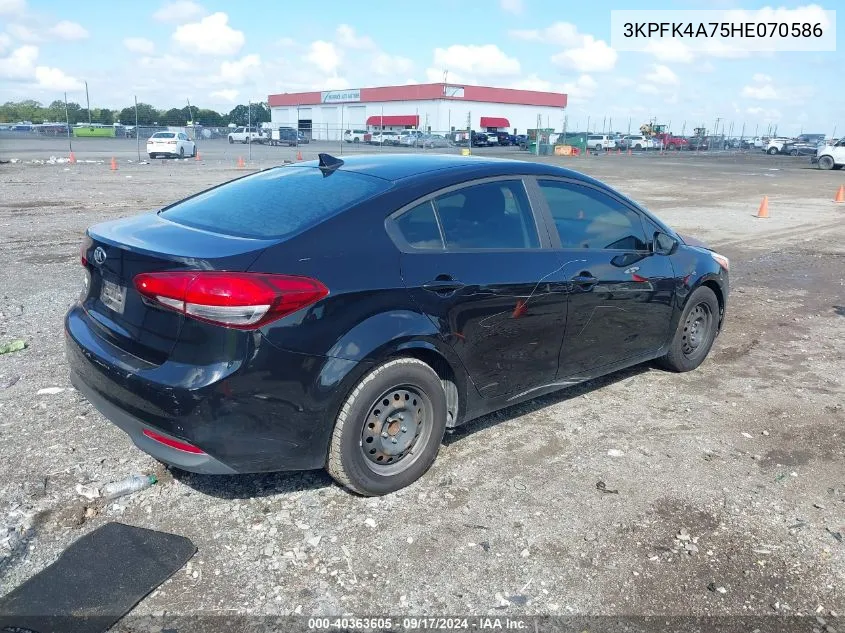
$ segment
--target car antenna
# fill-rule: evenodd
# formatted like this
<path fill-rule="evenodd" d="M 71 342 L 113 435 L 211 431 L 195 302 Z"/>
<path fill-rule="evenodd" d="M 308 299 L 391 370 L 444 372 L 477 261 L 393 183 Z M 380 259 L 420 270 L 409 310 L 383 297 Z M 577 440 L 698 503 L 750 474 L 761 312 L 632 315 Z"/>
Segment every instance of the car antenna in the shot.
<path fill-rule="evenodd" d="M 320 168 L 324 173 L 324 174 L 332 172 L 340 167 L 344 164 L 344 161 L 327 153 L 319 153 L 318 155 Z"/>

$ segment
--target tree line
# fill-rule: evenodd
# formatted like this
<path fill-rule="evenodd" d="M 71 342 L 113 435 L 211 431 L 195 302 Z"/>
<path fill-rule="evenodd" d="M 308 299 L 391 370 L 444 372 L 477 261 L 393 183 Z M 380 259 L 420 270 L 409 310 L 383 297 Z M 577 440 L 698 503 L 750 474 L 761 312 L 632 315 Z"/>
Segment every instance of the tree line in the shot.
<path fill-rule="evenodd" d="M 232 123 L 239 125 L 247 125 L 248 121 L 254 124 L 270 121 L 270 111 L 265 103 L 241 104 L 236 106 L 227 114 L 210 109 L 191 106 L 190 111 L 186 104 L 184 108 L 158 109 L 147 103 L 137 103 L 137 124 L 143 125 L 186 126 L 190 120 L 193 124 L 211 127 L 222 127 Z M 67 120 L 72 125 L 89 122 L 89 111 L 75 102 L 67 102 L 67 118 L 64 100 L 56 100 L 46 106 L 35 100 L 23 100 L 15 102 L 10 101 L 0 105 L 0 123 L 12 123 L 28 121 L 34 124 L 49 123 L 63 123 Z M 104 108 L 92 108 L 90 112 L 90 123 L 109 125 L 117 123 L 132 126 L 136 124 L 136 107 L 132 105 L 119 110 Z"/>

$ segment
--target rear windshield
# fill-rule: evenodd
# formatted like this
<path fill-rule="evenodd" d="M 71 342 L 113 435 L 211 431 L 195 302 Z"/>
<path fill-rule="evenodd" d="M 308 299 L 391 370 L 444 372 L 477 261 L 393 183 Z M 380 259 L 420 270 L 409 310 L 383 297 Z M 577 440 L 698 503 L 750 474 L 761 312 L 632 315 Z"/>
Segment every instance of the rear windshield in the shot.
<path fill-rule="evenodd" d="M 385 180 L 361 174 L 339 170 L 324 176 L 320 169 L 308 167 L 280 167 L 239 179 L 217 187 L 165 208 L 160 214 L 168 220 L 196 228 L 237 236 L 257 238 L 282 238 L 306 229 L 333 215 L 388 189 L 392 184 Z"/>
<path fill-rule="evenodd" d="M 155 133 L 152 138 L 174 138 L 176 134 L 172 133 Z"/>

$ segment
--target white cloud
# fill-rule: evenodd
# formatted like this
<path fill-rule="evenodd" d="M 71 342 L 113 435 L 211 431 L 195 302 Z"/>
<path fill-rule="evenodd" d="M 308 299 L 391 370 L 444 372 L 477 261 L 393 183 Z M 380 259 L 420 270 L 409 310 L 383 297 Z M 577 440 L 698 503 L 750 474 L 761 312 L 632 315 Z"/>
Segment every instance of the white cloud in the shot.
<path fill-rule="evenodd" d="M 503 76 L 510 76 L 519 74 L 521 69 L 517 59 L 508 56 L 495 45 L 490 44 L 481 46 L 471 45 L 453 45 L 445 49 L 437 47 L 434 52 L 434 66 L 449 71 L 451 76 L 453 68 L 457 71 L 484 77 Z"/>
<path fill-rule="evenodd" d="M 747 85 L 742 88 L 742 96 L 758 100 L 776 100 L 782 97 L 780 94 L 771 84 L 765 84 L 761 85 Z"/>
<path fill-rule="evenodd" d="M 381 76 L 398 75 L 407 75 L 413 68 L 413 60 L 400 56 L 394 56 L 384 53 L 380 53 L 372 60 L 371 67 L 374 73 Z"/>
<path fill-rule="evenodd" d="M 318 40 L 311 43 L 303 59 L 327 74 L 331 74 L 336 73 L 341 61 L 341 55 L 334 43 L 322 40 Z"/>
<path fill-rule="evenodd" d="M 500 6 L 503 11 L 514 14 L 518 15 L 522 13 L 524 9 L 523 0 L 500 0 Z"/>
<path fill-rule="evenodd" d="M 531 41 L 537 41 L 564 47 L 575 47 L 583 45 L 586 35 L 579 33 L 577 26 L 571 23 L 565 22 L 557 22 L 544 29 L 538 30 L 513 30 L 509 32 L 510 36 L 516 39 Z"/>
<path fill-rule="evenodd" d="M 644 51 L 653 55 L 658 61 L 682 63 L 691 63 L 696 58 L 693 53 L 681 40 L 670 38 L 660 39 L 650 39 Z"/>
<path fill-rule="evenodd" d="M 663 85 L 678 85 L 680 82 L 679 77 L 669 68 L 666 65 L 652 65 L 652 72 L 648 73 L 644 75 L 645 79 L 651 83 Z"/>
<path fill-rule="evenodd" d="M 760 107 L 750 107 L 745 110 L 747 114 L 760 118 L 767 122 L 781 120 L 781 112 L 775 109 L 768 109 Z"/>
<path fill-rule="evenodd" d="M 553 91 L 552 83 L 539 77 L 535 74 L 531 74 L 510 84 L 508 87 L 513 89 L 522 90 L 527 90 L 542 91 L 546 92 Z"/>
<path fill-rule="evenodd" d="M 236 54 L 242 47 L 245 41 L 244 32 L 233 29 L 228 25 L 228 15 L 222 12 L 218 12 L 204 18 L 198 22 L 180 25 L 173 34 L 172 38 L 179 46 L 187 51 L 200 54 L 224 56 Z"/>
<path fill-rule="evenodd" d="M 224 89 L 210 93 L 210 97 L 219 99 L 223 101 L 231 103 L 235 103 L 239 94 L 238 90 L 230 89 Z"/>
<path fill-rule="evenodd" d="M 551 58 L 553 63 L 560 66 L 573 69 L 579 72 L 600 72 L 611 71 L 615 66 L 619 54 L 603 40 L 597 40 L 590 35 L 585 35 L 582 46 L 575 48 L 571 48 L 555 55 Z"/>
<path fill-rule="evenodd" d="M 636 88 L 637 92 L 644 94 L 656 95 L 660 93 L 660 89 L 655 85 L 649 84 L 639 83 Z"/>
<path fill-rule="evenodd" d="M 625 88 L 634 86 L 637 82 L 633 79 L 629 77 L 619 77 L 614 81 L 621 87 Z"/>
<path fill-rule="evenodd" d="M 183 23 L 201 17 L 205 15 L 205 11 L 202 6 L 189 0 L 178 0 L 166 4 L 153 14 L 153 18 L 157 21 L 175 23 Z"/>
<path fill-rule="evenodd" d="M 29 78 L 33 75 L 36 61 L 38 57 L 39 51 L 36 46 L 26 45 L 13 50 L 9 56 L 4 58 L 0 58 L 0 78 L 15 80 L 24 80 Z"/>
<path fill-rule="evenodd" d="M 155 45 L 152 41 L 145 38 L 137 37 L 124 38 L 123 43 L 126 49 L 134 53 L 149 55 L 153 53 L 155 49 Z"/>
<path fill-rule="evenodd" d="M 590 75 L 584 74 L 578 77 L 574 82 L 565 82 L 561 87 L 561 92 L 566 93 L 569 102 L 573 104 L 583 103 L 595 96 L 597 89 L 597 83 Z"/>
<path fill-rule="evenodd" d="M 83 85 L 81 81 L 66 74 L 60 69 L 43 66 L 39 66 L 35 68 L 35 77 L 39 88 L 54 91 L 73 91 L 82 89 Z"/>
<path fill-rule="evenodd" d="M 752 76 L 752 82 L 764 84 L 773 82 L 771 76 L 761 73 L 757 73 Z"/>
<path fill-rule="evenodd" d="M 329 77 L 317 83 L 311 85 L 312 89 L 339 90 L 347 89 L 352 87 L 350 83 L 347 79 L 340 77 Z"/>
<path fill-rule="evenodd" d="M 79 24 L 71 21 L 64 20 L 59 22 L 49 29 L 48 33 L 53 36 L 59 39 L 68 41 L 79 40 L 88 38 L 89 34 L 87 30 Z"/>
<path fill-rule="evenodd" d="M 24 13 L 26 9 L 26 4 L 25 0 L 0 0 L 0 15 L 20 15 Z"/>
<path fill-rule="evenodd" d="M 259 54 L 251 54 L 235 61 L 225 61 L 221 64 L 219 74 L 212 80 L 233 85 L 240 85 L 255 77 L 259 72 L 261 68 L 261 60 Z"/>
<path fill-rule="evenodd" d="M 27 43 L 38 42 L 42 41 L 43 39 L 36 31 L 24 25 L 16 23 L 11 23 L 6 28 L 7 32 L 16 40 Z"/>
<path fill-rule="evenodd" d="M 353 27 L 346 24 L 340 24 L 336 30 L 337 42 L 343 47 L 353 49 L 371 49 L 375 48 L 375 44 L 371 38 L 367 36 L 358 36 Z"/>
<path fill-rule="evenodd" d="M 11 46 L 12 42 L 11 38 L 5 33 L 0 33 L 0 55 L 4 54 Z"/>

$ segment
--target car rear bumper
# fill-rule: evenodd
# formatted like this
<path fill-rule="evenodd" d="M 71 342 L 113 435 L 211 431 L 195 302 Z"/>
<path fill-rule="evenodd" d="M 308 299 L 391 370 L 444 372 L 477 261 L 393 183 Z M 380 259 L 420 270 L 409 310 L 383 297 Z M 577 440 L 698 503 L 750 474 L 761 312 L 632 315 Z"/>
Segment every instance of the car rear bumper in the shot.
<path fill-rule="evenodd" d="M 97 333 L 99 327 L 80 305 L 74 305 L 65 317 L 66 353 L 73 385 L 102 415 L 126 432 L 137 446 L 159 460 L 189 471 L 211 474 L 246 473 L 323 468 L 342 389 L 341 381 L 360 363 L 296 353 L 278 349 L 259 335 L 245 337 L 248 347 L 233 354 L 229 361 L 191 364 L 170 360 L 155 366 L 125 352 Z M 190 453 L 167 446 L 144 435 L 145 429 L 200 449 L 205 455 Z M 170 359 L 180 357 L 176 348 Z"/>

